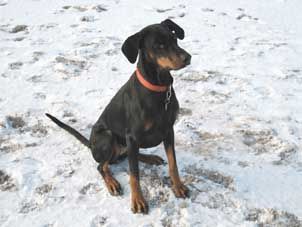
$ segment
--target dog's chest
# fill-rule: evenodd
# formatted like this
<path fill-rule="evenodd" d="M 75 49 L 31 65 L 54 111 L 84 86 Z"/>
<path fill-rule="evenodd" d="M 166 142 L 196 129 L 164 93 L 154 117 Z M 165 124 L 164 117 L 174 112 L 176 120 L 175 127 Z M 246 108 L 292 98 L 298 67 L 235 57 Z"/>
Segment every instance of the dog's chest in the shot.
<path fill-rule="evenodd" d="M 143 121 L 143 131 L 146 132 L 150 133 L 154 131 L 165 131 L 165 129 L 168 129 L 172 127 L 176 119 L 177 113 L 177 111 L 160 111 L 162 112 L 158 112 L 152 116 L 148 115 L 147 116 Z"/>
<path fill-rule="evenodd" d="M 169 130 L 172 128 L 177 116 L 178 110 L 178 103 L 171 103 L 172 105 L 168 107 L 168 109 L 167 110 L 163 109 L 159 110 L 153 114 L 151 116 L 147 114 L 145 118 L 143 119 L 141 139 L 141 147 L 151 147 L 156 146 L 162 142 L 165 138 Z"/>

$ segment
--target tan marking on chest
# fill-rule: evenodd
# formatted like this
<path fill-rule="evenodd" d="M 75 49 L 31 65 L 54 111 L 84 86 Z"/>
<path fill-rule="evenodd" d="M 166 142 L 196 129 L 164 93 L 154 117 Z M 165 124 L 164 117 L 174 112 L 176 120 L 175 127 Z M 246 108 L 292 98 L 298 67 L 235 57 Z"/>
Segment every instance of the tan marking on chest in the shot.
<path fill-rule="evenodd" d="M 152 127 L 154 123 L 154 122 L 150 120 L 146 120 L 144 123 L 144 130 L 147 131 L 152 128 Z"/>

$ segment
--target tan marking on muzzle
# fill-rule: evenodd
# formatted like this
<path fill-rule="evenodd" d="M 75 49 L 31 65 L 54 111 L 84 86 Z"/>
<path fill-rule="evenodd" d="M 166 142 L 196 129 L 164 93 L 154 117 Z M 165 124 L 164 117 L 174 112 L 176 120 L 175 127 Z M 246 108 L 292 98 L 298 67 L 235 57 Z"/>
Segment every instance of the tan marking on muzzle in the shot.
<path fill-rule="evenodd" d="M 174 55 L 175 56 L 167 57 L 161 57 L 157 58 L 157 63 L 161 68 L 166 69 L 177 69 L 181 67 L 182 66 L 181 61 L 179 58 Z"/>
<path fill-rule="evenodd" d="M 153 60 L 154 58 L 154 54 L 150 51 L 147 52 L 149 58 Z"/>

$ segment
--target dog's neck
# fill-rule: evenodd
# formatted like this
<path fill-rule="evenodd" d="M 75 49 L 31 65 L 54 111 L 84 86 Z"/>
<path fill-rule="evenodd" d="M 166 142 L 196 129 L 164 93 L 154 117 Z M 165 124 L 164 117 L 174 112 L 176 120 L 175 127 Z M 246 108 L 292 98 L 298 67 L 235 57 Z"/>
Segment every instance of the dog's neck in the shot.
<path fill-rule="evenodd" d="M 155 64 L 154 63 L 147 60 L 145 56 L 142 52 L 140 52 L 137 67 L 145 79 L 149 82 L 155 85 L 168 86 L 172 85 L 173 81 L 173 79 L 169 71 L 170 70 L 165 70 L 161 69 Z"/>

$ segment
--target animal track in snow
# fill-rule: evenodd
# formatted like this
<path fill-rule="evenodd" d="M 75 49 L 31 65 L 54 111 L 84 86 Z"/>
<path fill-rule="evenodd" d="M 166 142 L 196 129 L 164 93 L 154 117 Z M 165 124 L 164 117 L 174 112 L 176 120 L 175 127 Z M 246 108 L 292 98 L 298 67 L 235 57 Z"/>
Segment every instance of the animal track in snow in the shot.
<path fill-rule="evenodd" d="M 99 191 L 100 191 L 99 185 L 95 183 L 89 183 L 84 186 L 82 188 L 79 192 L 84 195 L 89 194 L 95 194 Z"/>
<path fill-rule="evenodd" d="M 198 182 L 199 181 L 209 180 L 210 181 L 229 189 L 234 190 L 233 183 L 234 181 L 232 177 L 231 176 L 227 176 L 214 170 L 209 170 L 202 167 L 197 167 L 197 165 L 195 163 L 194 165 L 188 166 L 185 168 L 184 172 L 192 177 L 193 177 L 194 181 Z"/>
<path fill-rule="evenodd" d="M 20 205 L 19 213 L 25 214 L 35 211 L 40 210 L 40 207 L 38 203 L 34 201 L 23 201 Z"/>
<path fill-rule="evenodd" d="M 107 221 L 108 218 L 106 217 L 100 216 L 98 215 L 96 216 L 91 220 L 90 227 L 101 227 L 105 225 Z"/>
<path fill-rule="evenodd" d="M 61 56 L 57 56 L 55 59 L 54 66 L 54 70 L 62 75 L 63 79 L 68 79 L 73 76 L 77 76 L 81 75 L 82 71 L 86 69 L 87 65 L 87 61 L 78 59 L 78 58 L 73 57 Z"/>
<path fill-rule="evenodd" d="M 170 181 L 168 184 L 167 182 L 160 169 L 160 168 L 152 166 L 151 168 L 145 169 L 147 168 L 142 169 L 141 174 L 142 178 L 141 183 L 142 190 L 146 200 L 149 201 L 149 205 L 153 207 L 159 207 L 166 203 L 168 200 L 172 192 L 171 193 L 170 186 Z M 166 185 L 169 184 L 169 188 L 163 186 L 165 186 Z"/>
<path fill-rule="evenodd" d="M 253 208 L 255 209 L 250 209 L 248 210 L 246 215 L 245 220 L 250 221 L 255 223 L 259 226 L 280 226 L 301 227 L 302 225 L 302 221 L 298 219 L 298 217 L 288 212 L 275 210 L 276 209 L 267 209 Z"/>
<path fill-rule="evenodd" d="M 16 186 L 12 178 L 8 174 L 1 170 L 0 171 L 0 191 L 12 191 L 16 190 Z"/>
<path fill-rule="evenodd" d="M 187 12 L 185 10 L 186 6 L 182 4 L 179 5 L 167 8 L 153 8 L 154 11 L 160 14 L 166 14 L 169 19 L 173 19 L 179 17 L 177 18 L 181 18 L 187 15 Z"/>
<path fill-rule="evenodd" d="M 82 16 L 80 19 L 81 22 L 94 22 L 96 20 L 94 16 Z"/>
<path fill-rule="evenodd" d="M 71 10 L 81 12 L 91 11 L 92 10 L 97 12 L 100 13 L 107 11 L 108 11 L 108 7 L 104 5 L 100 4 L 96 4 L 98 5 L 79 5 L 73 6 L 67 5 L 62 7 L 63 11 L 61 12 L 64 12 L 68 10 L 68 11 Z"/>
<path fill-rule="evenodd" d="M 28 31 L 28 26 L 26 25 L 17 25 L 15 26 L 8 32 L 13 33 L 20 33 L 18 32 Z"/>
<path fill-rule="evenodd" d="M 0 0 L 0 6 L 6 6 L 8 4 L 8 0 Z"/>
<path fill-rule="evenodd" d="M 253 152 L 257 155 L 259 155 L 267 153 L 278 154 L 278 155 L 280 159 L 279 161 L 274 162 L 274 164 L 280 164 L 284 163 L 290 158 L 297 152 L 297 149 L 295 145 L 288 142 L 279 138 L 277 133 L 275 130 L 269 129 L 271 130 L 258 130 L 260 131 L 252 130 L 240 130 L 239 133 L 242 134 L 242 142 L 249 147 L 251 147 Z"/>
<path fill-rule="evenodd" d="M 35 189 L 35 192 L 40 195 L 44 195 L 49 193 L 53 188 L 54 187 L 50 184 L 44 184 L 40 186 Z"/>
<path fill-rule="evenodd" d="M 23 62 L 14 62 L 9 64 L 9 68 L 12 70 L 17 70 L 21 69 L 22 65 L 23 67 Z"/>
<path fill-rule="evenodd" d="M 18 129 L 23 128 L 26 124 L 26 123 L 23 118 L 23 117 L 15 115 L 16 116 L 8 115 L 6 118 L 6 124 L 8 128 L 10 127 L 14 129 Z"/>

